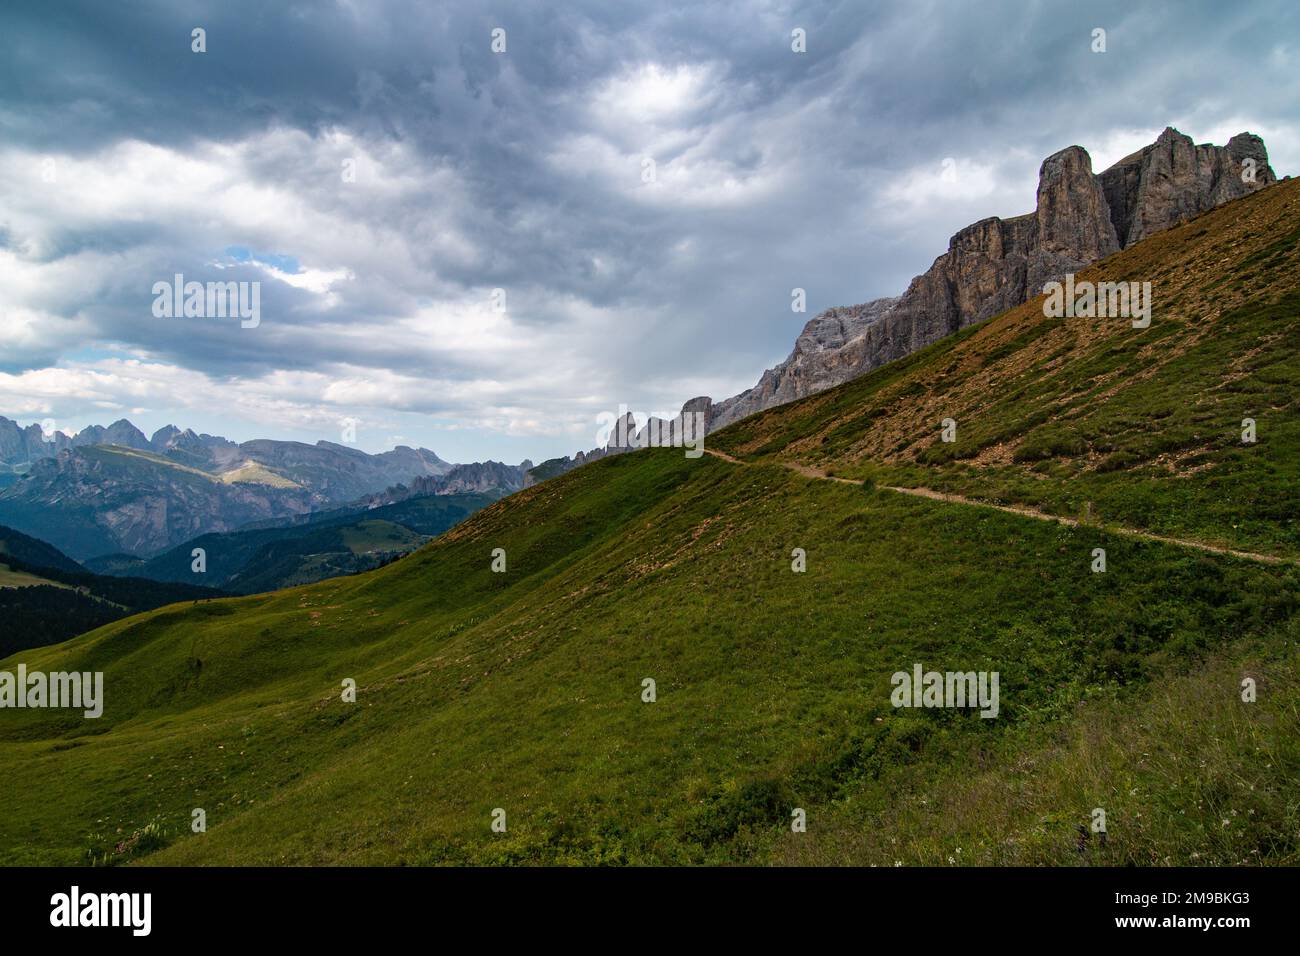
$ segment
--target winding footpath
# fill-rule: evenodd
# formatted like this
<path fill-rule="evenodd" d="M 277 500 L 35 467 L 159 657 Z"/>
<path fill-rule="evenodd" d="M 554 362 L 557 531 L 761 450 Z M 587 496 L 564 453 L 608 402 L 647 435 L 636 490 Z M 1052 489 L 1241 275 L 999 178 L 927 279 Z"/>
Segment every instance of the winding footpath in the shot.
<path fill-rule="evenodd" d="M 922 487 L 911 488 L 880 485 L 881 489 L 901 494 L 998 511 L 1038 520 L 1052 522 L 1073 527 L 1081 525 L 1077 519 L 1055 515 L 1022 506 L 1000 505 Z M 1095 525 L 1096 529 L 1109 533 L 1163 543 L 1275 565 L 1297 563 L 1294 559 L 1243 551 L 1191 540 L 1169 537 L 1121 526 Z M 809 479 L 830 481 L 861 486 L 864 481 L 828 475 L 824 470 L 797 462 L 780 461 L 775 462 Z M 706 447 L 705 452 L 726 462 L 742 466 L 754 464 Z"/>

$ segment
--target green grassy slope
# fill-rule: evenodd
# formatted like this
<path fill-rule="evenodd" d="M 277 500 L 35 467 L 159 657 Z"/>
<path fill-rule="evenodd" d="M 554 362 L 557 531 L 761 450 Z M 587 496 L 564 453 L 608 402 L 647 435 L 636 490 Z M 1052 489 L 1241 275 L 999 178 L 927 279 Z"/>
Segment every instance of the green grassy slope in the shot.
<path fill-rule="evenodd" d="M 1300 416 L 1300 180 L 1291 180 L 1233 202 L 1121 252 L 1080 273 L 1078 280 L 1151 282 L 1154 306 L 1149 329 L 1133 329 L 1127 319 L 1044 318 L 1041 297 L 836 389 L 750 417 L 710 438 L 714 446 L 746 460 L 787 459 L 890 485 L 924 486 L 1001 503 L 1022 503 L 1064 516 L 1079 517 L 1237 548 L 1300 557 Z M 957 441 L 941 442 L 941 422 L 949 417 L 957 423 Z M 1255 419 L 1257 443 L 1242 443 L 1242 422 Z"/>
<path fill-rule="evenodd" d="M 823 826 L 861 827 L 972 754 L 982 770 L 1049 750 L 1057 733 L 1117 696 L 1144 707 L 1155 681 L 1248 644 L 1271 680 L 1294 680 L 1294 658 L 1275 656 L 1294 643 L 1295 571 L 1226 558 L 799 477 L 784 469 L 648 452 L 603 461 L 494 505 L 413 556 L 372 574 L 256 597 L 157 611 L 23 658 L 31 669 L 103 669 L 110 698 L 99 722 L 36 710 L 3 712 L 0 770 L 12 784 L 0 831 L 6 861 L 76 862 L 147 831 L 151 862 L 778 861 L 790 852 L 785 823 L 794 805 Z M 1003 714 L 994 722 L 948 711 L 893 711 L 888 676 L 917 662 L 941 669 L 1000 670 Z M 1273 860 L 1295 859 L 1294 794 L 1276 774 L 1298 771 L 1293 726 L 1277 767 L 1250 765 L 1257 837 Z M 1199 841 L 1141 833 L 1116 834 L 1111 846 L 1188 862 Z M 1206 828 L 1223 808 L 1171 789 L 1169 811 Z M 1234 715 L 1269 737 L 1277 703 L 1267 696 Z M 1072 828 L 1063 822 L 1038 859 L 1070 863 Z M 952 823 L 936 816 L 917 824 L 917 849 L 887 848 L 911 861 L 923 859 L 923 840 Z M 1098 795 L 1054 807 L 1061 820 L 1085 820 Z M 1095 545 L 1108 547 L 1110 571 L 1092 575 L 1087 558 Z M 1001 801 L 995 824 L 1018 833 L 1022 820 Z M 192 808 L 208 811 L 209 833 L 188 833 Z M 790 571 L 791 548 L 808 549 L 808 572 Z M 507 573 L 490 572 L 491 548 L 507 549 Z M 1215 688 L 1225 702 L 1236 699 L 1235 671 Z M 340 681 L 357 680 L 357 704 L 339 700 Z M 508 833 L 491 833 L 490 812 L 506 809 Z M 655 678 L 659 700 L 642 703 L 641 680 Z M 865 849 L 856 862 L 885 862 Z"/>
<path fill-rule="evenodd" d="M 34 573 L 15 569 L 0 562 L 0 588 L 11 588 L 30 587 L 43 585 L 60 586 L 58 583 L 42 577 Z"/>
<path fill-rule="evenodd" d="M 988 363 L 983 338 L 1028 317 L 1014 310 L 897 366 L 718 434 L 716 443 L 750 458 L 749 465 L 655 449 L 601 460 L 488 506 L 417 552 L 374 572 L 257 596 L 158 609 L 63 644 L 0 661 L 0 669 L 103 670 L 107 701 L 100 721 L 56 711 L 0 710 L 0 861 L 8 863 L 939 863 L 1300 863 L 1299 569 L 993 511 L 804 477 L 781 465 L 781 457 L 838 465 L 805 448 L 881 442 L 876 423 L 919 403 L 918 422 L 935 412 L 925 387 L 908 383 L 909 369 Z M 898 710 L 890 706 L 891 674 L 919 663 L 928 669 L 1000 672 L 999 718 L 948 709 Z M 1265 466 L 1212 443 L 1208 452 L 1255 469 L 1256 493 L 1213 512 L 1203 527 L 1228 536 L 1230 511 L 1255 532 L 1233 540 L 1286 549 L 1289 529 L 1268 511 L 1291 477 L 1261 436 Z M 1060 403 L 1009 373 L 965 389 L 1014 425 Z M 966 464 L 843 454 L 844 470 L 933 481 Z M 1088 492 L 1109 511 L 1151 481 L 1157 495 L 1184 479 L 1119 468 Z M 1151 393 L 1119 388 L 1078 413 L 1146 418 Z M 1046 507 L 1093 477 L 1034 471 Z M 1095 807 L 1108 813 L 1108 842 L 1075 846 Z M 1271 390 L 1274 366 L 1245 364 L 1238 388 Z M 1187 247 L 1171 241 L 1148 264 L 1176 276 Z M 1196 502 L 1212 502 L 1202 469 L 1185 483 Z M 1260 412 L 1261 435 L 1286 431 L 1284 416 Z M 1248 211 L 1289 188 L 1279 186 L 1232 205 Z M 1242 217 L 1193 222 L 1232 234 Z M 190 832 L 192 809 L 206 810 L 208 832 Z M 807 811 L 807 833 L 790 831 L 793 808 Z M 1093 549 L 1106 549 L 1107 572 L 1091 572 Z M 892 387 L 911 390 L 880 407 L 874 398 Z M 1241 701 L 1245 677 L 1258 683 L 1258 700 Z M 791 570 L 794 548 L 806 549 L 807 571 Z M 340 699 L 344 679 L 357 682 L 356 703 Z M 1111 349 L 1097 334 L 1080 359 Z M 506 811 L 506 832 L 490 829 L 494 808 Z M 495 548 L 506 550 L 506 572 L 490 569 Z M 1185 376 L 1160 376 L 1172 399 Z M 657 701 L 642 701 L 644 679 L 656 681 Z"/>

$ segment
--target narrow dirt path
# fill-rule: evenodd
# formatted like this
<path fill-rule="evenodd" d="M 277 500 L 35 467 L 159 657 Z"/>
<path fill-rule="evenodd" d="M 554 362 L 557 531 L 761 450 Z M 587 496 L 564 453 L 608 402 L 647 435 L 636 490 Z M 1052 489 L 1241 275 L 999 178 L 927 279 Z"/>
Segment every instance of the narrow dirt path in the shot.
<path fill-rule="evenodd" d="M 1053 522 L 1072 527 L 1081 525 L 1077 519 L 1047 513 L 1024 506 L 1000 505 L 921 487 L 911 488 L 879 485 L 880 489 L 912 496 L 994 510 L 1037 520 Z M 1126 527 L 1103 525 L 1097 525 L 1098 530 L 1123 536 L 1142 539 L 1236 557 L 1274 565 L 1296 563 L 1293 559 L 1237 550 L 1198 541 L 1169 537 Z M 818 480 L 825 480 L 860 486 L 864 481 L 828 475 L 824 470 L 797 462 L 781 461 L 777 463 L 807 478 Z M 708 454 L 733 464 L 744 466 L 752 464 L 715 450 L 705 449 Z"/>

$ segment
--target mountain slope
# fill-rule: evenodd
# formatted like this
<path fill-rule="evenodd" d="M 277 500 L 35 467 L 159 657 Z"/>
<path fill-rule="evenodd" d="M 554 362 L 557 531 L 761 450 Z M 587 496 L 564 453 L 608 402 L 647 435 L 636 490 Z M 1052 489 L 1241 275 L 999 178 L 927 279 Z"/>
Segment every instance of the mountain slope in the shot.
<path fill-rule="evenodd" d="M 931 488 L 1245 550 L 1300 556 L 1300 532 L 1294 502 L 1300 498 L 1300 427 L 1296 415 L 1300 381 L 1300 180 L 1289 180 L 1224 206 L 1112 256 L 1078 274 L 1077 281 L 1150 281 L 1154 305 L 1149 328 L 1135 330 L 1126 319 L 1044 318 L 1042 297 L 834 390 L 753 416 L 709 438 L 714 448 L 750 460 L 792 461 L 883 484 Z M 942 420 L 956 422 L 956 442 L 942 442 Z M 1242 442 L 1243 419 L 1255 420 L 1255 443 Z"/>
<path fill-rule="evenodd" d="M 11 528 L 0 526 L 0 561 L 13 559 L 30 566 L 54 569 L 72 573 L 80 573 L 86 571 L 83 567 L 47 543 L 23 534 Z"/>
<path fill-rule="evenodd" d="M 222 596 L 223 592 L 211 588 L 189 584 L 168 584 L 132 577 L 106 577 L 91 573 L 51 546 L 0 525 L 0 656 L 63 641 L 134 613 L 174 603 Z"/>
<path fill-rule="evenodd" d="M 1170 126 L 1154 142 L 1094 176 L 1088 152 L 1076 145 L 1047 157 L 1040 168 L 1035 211 L 1008 219 L 989 217 L 959 231 L 927 272 L 915 277 L 902 297 L 828 310 L 807 323 L 788 359 L 765 373 L 753 388 L 716 404 L 704 396 L 686 404 L 706 407 L 711 430 L 753 414 L 850 380 L 1038 295 L 1045 284 L 1212 208 L 1276 182 L 1263 141 L 1249 132 L 1234 136 L 1226 146 L 1199 145 Z"/>
<path fill-rule="evenodd" d="M 1159 301 L 1145 339 L 1014 310 L 838 389 L 766 413 L 710 437 L 748 464 L 654 449 L 606 457 L 493 503 L 416 553 L 374 572 L 269 594 L 157 610 L 0 663 L 0 668 L 103 670 L 106 706 L 98 722 L 53 710 L 0 710 L 0 769 L 10 788 L 0 824 L 0 860 L 10 863 L 755 863 L 1298 864 L 1300 570 L 1158 542 L 800 475 L 784 463 L 821 460 L 893 479 L 960 466 L 929 441 L 945 388 L 988 412 L 958 429 L 958 445 L 1003 434 L 1030 437 L 1082 383 L 1044 373 L 1043 337 L 1063 335 L 1085 384 L 1103 372 L 1132 387 L 1096 390 L 1083 413 L 1182 429 L 1176 414 L 1150 416 L 1156 398 L 1177 406 L 1191 368 L 1160 374 L 1159 347 L 1178 342 L 1166 361 L 1197 353 Z M 1242 258 L 1288 262 L 1295 186 L 1284 183 L 1134 246 L 1098 267 L 1137 263 L 1180 289 L 1207 334 L 1220 328 L 1236 391 L 1288 399 L 1268 345 L 1296 316 L 1239 309 L 1294 294 L 1295 270 L 1242 273 Z M 1000 674 L 998 718 L 963 709 L 895 709 L 892 675 L 915 668 Z M 1283 551 L 1289 532 L 1268 510 L 1291 480 L 1285 461 L 1251 465 L 1258 489 L 1233 505 L 1237 520 Z M 1109 501 L 1182 486 L 1178 474 L 1114 470 Z M 1034 478 L 1046 502 L 1087 478 L 1053 462 Z M 1076 848 L 1097 807 L 1108 813 L 1108 844 Z M 906 446 L 891 417 L 926 425 Z M 193 808 L 207 811 L 207 833 L 190 832 Z M 791 832 L 794 809 L 807 811 L 807 833 Z M 1258 684 L 1258 700 L 1242 701 L 1243 677 Z M 881 450 L 880 462 L 850 452 L 864 443 Z M 356 703 L 340 698 L 346 680 L 357 684 Z M 506 832 L 490 828 L 496 809 L 505 811 Z M 491 570 L 496 548 L 505 550 L 505 571 Z M 1286 427 L 1261 410 L 1270 433 Z"/>
<path fill-rule="evenodd" d="M 604 460 L 486 509 L 421 552 L 371 574 L 269 595 L 156 612 L 24 658 L 29 667 L 103 669 L 109 702 L 98 724 L 50 712 L 3 712 L 0 770 L 26 766 L 0 830 L 7 860 L 76 861 L 84 851 L 101 854 L 155 820 L 170 844 L 154 862 L 722 861 L 779 854 L 791 807 L 806 806 L 813 821 L 838 820 L 836 806 L 849 795 L 862 813 L 890 808 L 899 781 L 927 767 L 950 772 L 950 755 L 1043 746 L 1058 722 L 1089 700 L 1130 692 L 1140 701 L 1152 678 L 1204 652 L 1224 652 L 1231 637 L 1273 648 L 1294 623 L 1295 574 L 1150 544 L 818 481 L 767 465 L 744 467 L 651 451 Z M 918 661 L 945 668 L 998 669 L 1003 677 L 1000 721 L 934 711 L 903 715 L 889 707 L 889 674 Z M 1253 759 L 1246 766 L 1261 829 L 1279 824 L 1295 794 Z M 1180 860 L 1202 845 L 1184 834 L 1156 846 L 1130 831 L 1116 853 L 1171 852 Z M 1070 824 L 1039 848 L 1041 862 L 1073 862 Z M 1193 827 L 1219 812 L 1167 794 Z M 1063 818 L 1083 819 L 1106 793 L 1057 807 Z M 210 830 L 191 836 L 185 825 L 193 806 L 207 809 Z M 1111 572 L 1088 573 L 1092 547 L 1108 548 Z M 506 808 L 510 829 L 499 838 L 487 826 L 494 807 Z M 492 574 L 489 550 L 505 547 L 514 570 Z M 118 782 L 110 798 L 78 784 L 94 777 Z M 808 548 L 809 572 L 791 573 L 789 551 Z M 343 678 L 358 682 L 357 704 L 338 699 Z M 70 797 L 55 808 L 39 797 L 53 785 Z M 657 680 L 658 701 L 641 702 L 645 677 Z M 1294 834 L 1272 856 L 1296 854 Z"/>

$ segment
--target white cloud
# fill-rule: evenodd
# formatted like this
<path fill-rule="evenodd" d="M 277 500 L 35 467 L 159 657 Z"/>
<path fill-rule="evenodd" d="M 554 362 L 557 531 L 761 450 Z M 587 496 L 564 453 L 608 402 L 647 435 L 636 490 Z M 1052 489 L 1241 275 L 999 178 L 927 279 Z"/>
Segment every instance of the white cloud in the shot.
<path fill-rule="evenodd" d="M 678 125 L 711 105 L 719 94 L 715 86 L 717 71 L 712 64 L 679 64 L 671 67 L 650 62 L 640 64 L 600 83 L 590 98 L 590 113 L 597 126 L 615 129 L 635 128 L 644 124 L 657 125 Z"/>
<path fill-rule="evenodd" d="M 939 203 L 980 199 L 992 193 L 997 186 L 995 166 L 964 157 L 947 156 L 919 163 L 900 176 L 892 179 L 884 190 L 884 198 L 888 202 L 910 207 L 922 206 Z"/>

